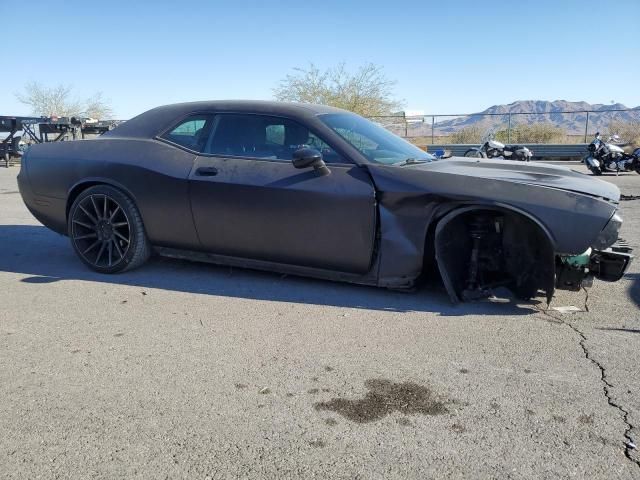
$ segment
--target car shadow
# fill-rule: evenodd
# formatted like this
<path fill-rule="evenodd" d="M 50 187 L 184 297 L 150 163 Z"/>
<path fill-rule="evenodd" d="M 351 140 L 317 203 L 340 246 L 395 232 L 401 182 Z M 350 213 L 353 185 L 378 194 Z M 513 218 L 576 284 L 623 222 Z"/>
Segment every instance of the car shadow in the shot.
<path fill-rule="evenodd" d="M 19 281 L 34 284 L 44 284 L 67 280 L 80 280 L 184 292 L 196 294 L 334 306 L 396 312 L 435 312 L 447 316 L 482 315 L 525 315 L 537 312 L 532 304 L 501 303 L 481 302 L 452 305 L 439 280 L 430 282 L 411 293 L 394 292 L 385 289 L 226 267 L 159 257 L 154 257 L 143 267 L 133 271 L 112 275 L 99 274 L 90 270 L 80 262 L 71 248 L 68 239 L 41 226 L 29 225 L 0 225 L 0 271 L 28 275 Z"/>

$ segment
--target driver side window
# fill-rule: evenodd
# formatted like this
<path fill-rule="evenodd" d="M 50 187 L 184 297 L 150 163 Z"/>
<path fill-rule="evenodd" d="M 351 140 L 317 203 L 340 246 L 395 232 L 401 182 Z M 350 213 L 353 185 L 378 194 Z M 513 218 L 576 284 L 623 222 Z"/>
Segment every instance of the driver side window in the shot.
<path fill-rule="evenodd" d="M 288 161 L 292 160 L 294 152 L 300 148 L 309 147 L 319 149 L 327 163 L 347 163 L 336 152 L 306 127 L 290 119 L 265 115 L 243 114 L 218 114 L 215 119 L 211 135 L 205 145 L 204 152 L 208 154 Z"/>

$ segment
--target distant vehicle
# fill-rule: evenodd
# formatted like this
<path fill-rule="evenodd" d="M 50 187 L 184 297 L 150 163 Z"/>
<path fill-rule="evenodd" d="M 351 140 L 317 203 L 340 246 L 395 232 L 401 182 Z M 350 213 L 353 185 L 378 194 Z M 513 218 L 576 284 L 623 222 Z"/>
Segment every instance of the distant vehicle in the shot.
<path fill-rule="evenodd" d="M 453 157 L 451 151 L 443 148 L 439 148 L 431 152 L 434 157 L 434 159 L 443 159 L 449 158 Z"/>
<path fill-rule="evenodd" d="M 515 145 L 506 145 L 495 140 L 491 133 L 482 139 L 482 146 L 471 148 L 466 151 L 464 155 L 466 157 L 479 158 L 503 158 L 507 160 L 530 161 L 533 155 L 533 152 L 525 146 Z"/>
<path fill-rule="evenodd" d="M 0 138 L 0 158 L 3 162 L 5 167 L 9 167 L 13 158 L 20 158 L 26 150 L 28 148 L 28 144 L 19 136 L 14 136 L 8 140 L 6 139 Z"/>
<path fill-rule="evenodd" d="M 597 132 L 593 140 L 587 148 L 588 152 L 583 159 L 583 161 L 589 170 L 595 175 L 600 175 L 605 172 L 635 171 L 640 174 L 640 148 L 636 149 L 632 154 L 626 154 L 620 146 L 614 144 L 621 139 L 616 135 L 610 136 L 606 142 L 602 140 L 599 132 Z"/>
<path fill-rule="evenodd" d="M 617 187 L 558 166 L 480 159 L 452 158 L 438 162 L 417 147 L 358 115 L 325 106 L 249 101 L 188 102 L 156 108 L 142 114 L 95 139 L 34 145 L 24 154 L 18 180 L 23 201 L 38 220 L 53 230 L 68 236 L 79 258 L 90 268 L 101 273 L 122 272 L 142 265 L 153 251 L 170 256 L 397 289 L 409 289 L 435 265 L 453 302 L 487 296 L 493 287 L 505 286 L 524 299 L 544 293 L 549 301 L 555 289 L 578 290 L 594 276 L 611 282 L 621 278 L 632 258 L 628 250 L 616 243 L 622 220 L 617 213 L 620 193 Z"/>

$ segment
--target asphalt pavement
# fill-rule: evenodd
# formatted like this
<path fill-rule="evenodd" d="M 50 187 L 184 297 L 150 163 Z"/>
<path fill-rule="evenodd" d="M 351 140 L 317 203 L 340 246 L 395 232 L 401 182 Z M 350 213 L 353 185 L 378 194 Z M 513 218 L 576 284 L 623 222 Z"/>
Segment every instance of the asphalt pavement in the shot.
<path fill-rule="evenodd" d="M 17 167 L 0 168 L 0 478 L 324 478 L 591 478 L 640 478 L 640 455 L 630 444 L 640 442 L 640 262 L 634 263 L 623 281 L 611 284 L 596 281 L 588 293 L 558 292 L 550 307 L 576 307 L 577 313 L 546 311 L 546 303 L 475 303 L 452 306 L 437 280 L 413 294 L 158 258 L 140 269 L 111 277 L 92 273 L 76 258 L 67 239 L 42 227 L 23 206 L 16 184 Z M 640 252 L 640 200 L 622 201 L 623 237 Z M 603 176 L 629 195 L 640 195 L 640 175 Z"/>

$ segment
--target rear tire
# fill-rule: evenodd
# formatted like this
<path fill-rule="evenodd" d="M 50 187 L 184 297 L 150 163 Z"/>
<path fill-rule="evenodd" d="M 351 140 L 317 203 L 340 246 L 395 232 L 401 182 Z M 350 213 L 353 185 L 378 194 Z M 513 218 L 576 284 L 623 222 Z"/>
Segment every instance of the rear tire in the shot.
<path fill-rule="evenodd" d="M 602 171 L 600 168 L 596 167 L 590 167 L 590 169 L 593 175 L 598 176 L 602 175 Z"/>
<path fill-rule="evenodd" d="M 68 216 L 68 233 L 74 250 L 84 264 L 93 270 L 102 273 L 115 273 L 127 271 L 141 266 L 150 256 L 151 248 L 147 238 L 141 216 L 134 202 L 120 190 L 106 185 L 98 185 L 89 188 L 80 193 L 71 206 Z"/>

